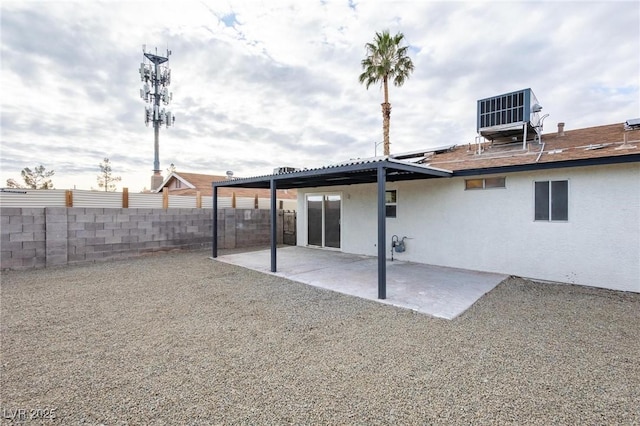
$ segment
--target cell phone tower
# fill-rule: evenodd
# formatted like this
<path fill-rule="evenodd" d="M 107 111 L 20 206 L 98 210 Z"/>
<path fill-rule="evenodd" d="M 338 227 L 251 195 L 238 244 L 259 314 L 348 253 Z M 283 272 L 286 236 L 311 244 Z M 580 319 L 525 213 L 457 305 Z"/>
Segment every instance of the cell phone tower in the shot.
<path fill-rule="evenodd" d="M 148 104 L 145 108 L 145 123 L 148 127 L 151 122 L 154 129 L 154 165 L 153 174 L 151 178 L 151 190 L 157 189 L 163 183 L 163 178 L 161 174 L 159 158 L 159 131 L 161 126 L 165 124 L 167 128 L 175 124 L 175 118 L 170 111 L 161 106 L 161 103 L 165 106 L 171 102 L 172 96 L 168 89 L 171 81 L 171 71 L 168 65 L 169 58 L 171 51 L 167 49 L 166 57 L 157 55 L 157 47 L 155 54 L 146 52 L 146 45 L 143 45 L 143 60 L 139 69 L 141 80 L 144 84 L 140 91 L 141 98 Z"/>

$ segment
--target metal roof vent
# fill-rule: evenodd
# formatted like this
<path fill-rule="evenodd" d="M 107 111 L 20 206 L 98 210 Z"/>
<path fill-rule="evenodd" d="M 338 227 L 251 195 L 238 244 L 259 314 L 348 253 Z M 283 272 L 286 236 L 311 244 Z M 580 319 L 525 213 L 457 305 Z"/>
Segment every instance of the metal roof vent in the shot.
<path fill-rule="evenodd" d="M 273 173 L 274 174 L 293 173 L 292 172 L 300 171 L 300 169 L 298 168 L 286 166 L 283 167 L 280 167 L 274 168 Z"/>
<path fill-rule="evenodd" d="M 631 131 L 635 131 L 640 130 L 640 117 L 635 119 L 631 119 L 627 120 L 624 124 L 623 141 L 622 145 L 615 148 L 616 150 L 635 149 L 637 148 L 637 145 L 632 145 L 629 143 L 628 136 Z"/>
<path fill-rule="evenodd" d="M 625 122 L 625 130 L 635 130 L 640 129 L 640 118 L 636 118 L 634 119 L 630 119 Z"/>

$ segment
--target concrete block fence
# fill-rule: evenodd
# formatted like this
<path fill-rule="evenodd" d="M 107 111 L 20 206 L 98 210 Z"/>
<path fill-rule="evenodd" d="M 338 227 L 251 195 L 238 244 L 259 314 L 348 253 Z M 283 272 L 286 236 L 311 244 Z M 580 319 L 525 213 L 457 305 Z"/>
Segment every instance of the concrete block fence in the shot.
<path fill-rule="evenodd" d="M 172 209 L 84 208 L 51 207 L 45 208 L 24 208 L 2 207 L 0 213 L 1 258 L 0 269 L 29 269 L 139 256 L 152 252 L 180 249 L 189 250 L 211 247 L 212 238 L 213 210 L 194 208 Z M 268 245 L 270 241 L 270 210 L 252 209 L 218 209 L 218 247 L 224 249 Z M 282 243 L 282 226 L 283 212 L 278 213 L 278 243 Z"/>

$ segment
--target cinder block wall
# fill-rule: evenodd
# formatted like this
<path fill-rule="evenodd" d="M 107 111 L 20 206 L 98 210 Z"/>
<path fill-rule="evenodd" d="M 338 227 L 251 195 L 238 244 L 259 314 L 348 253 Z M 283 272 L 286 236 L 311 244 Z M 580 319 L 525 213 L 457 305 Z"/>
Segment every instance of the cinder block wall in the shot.
<path fill-rule="evenodd" d="M 211 247 L 212 237 L 212 209 L 131 209 L 109 208 L 0 208 L 1 226 L 1 254 L 0 269 L 23 269 L 62 265 L 139 256 L 151 252 L 179 249 L 190 250 Z M 218 214 L 218 247 L 224 249 L 268 245 L 270 241 L 270 214 L 269 210 L 244 209 L 219 209 Z M 282 212 L 278 214 L 278 243 L 282 243 Z"/>
<path fill-rule="evenodd" d="M 42 267 L 46 266 L 45 208 L 6 208 L 2 207 L 0 211 L 0 245 L 1 251 L 0 264 L 2 268 L 20 269 Z"/>
<path fill-rule="evenodd" d="M 228 249 L 266 245 L 270 244 L 270 210 L 258 209 L 218 209 L 218 247 L 224 249 Z M 277 222 L 278 229 L 277 236 L 277 243 L 282 245 L 283 239 L 283 212 L 279 210 Z"/>

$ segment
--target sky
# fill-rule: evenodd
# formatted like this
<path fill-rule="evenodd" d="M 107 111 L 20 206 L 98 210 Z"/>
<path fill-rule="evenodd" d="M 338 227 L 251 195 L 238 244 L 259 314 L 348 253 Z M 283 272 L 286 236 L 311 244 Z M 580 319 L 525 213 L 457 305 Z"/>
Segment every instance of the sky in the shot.
<path fill-rule="evenodd" d="M 640 1 L 544 1 L 526 2 L 502 1 L 473 2 L 320 0 L 178 1 L 1 1 L 0 6 L 0 97 L 1 109 L 0 146 L 0 187 L 11 177 L 21 182 L 20 170 L 41 165 L 56 172 L 52 179 L 56 189 L 98 189 L 99 163 L 109 157 L 114 175 L 123 178 L 117 185 L 136 192 L 150 189 L 154 158 L 154 128 L 145 126 L 139 67 L 145 50 L 165 57 L 168 48 L 173 100 L 167 107 L 175 117 L 175 126 L 160 129 L 159 148 L 160 168 L 165 176 L 172 163 L 177 171 L 222 175 L 231 170 L 236 177 L 267 175 L 277 167 L 312 168 L 382 153 L 382 90 L 373 84 L 368 90 L 358 81 L 366 45 L 379 31 L 403 32 L 415 70 L 402 87 L 390 86 L 392 154 L 445 145 L 464 145 L 475 142 L 477 100 L 531 87 L 547 117 L 544 122 L 544 133 L 556 132 L 558 122 L 566 123 L 565 130 L 619 123 L 640 116 Z"/>

